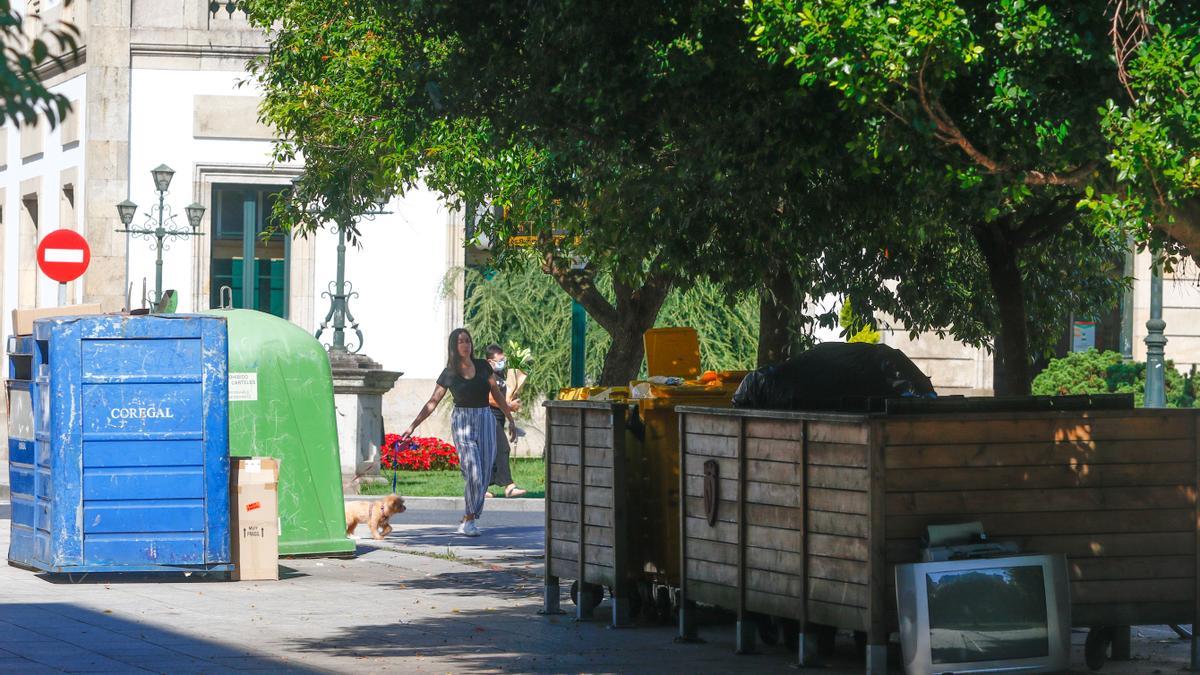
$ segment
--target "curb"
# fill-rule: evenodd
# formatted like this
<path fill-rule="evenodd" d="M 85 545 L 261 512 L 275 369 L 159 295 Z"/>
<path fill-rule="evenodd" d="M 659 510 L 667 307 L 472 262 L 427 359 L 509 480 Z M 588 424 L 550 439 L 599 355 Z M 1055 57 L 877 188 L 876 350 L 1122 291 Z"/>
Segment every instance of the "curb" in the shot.
<path fill-rule="evenodd" d="M 518 498 L 514 499 L 500 498 L 493 498 L 485 501 L 485 509 L 493 511 L 528 512 L 540 512 L 545 510 L 545 503 L 543 499 L 531 498 Z M 461 509 L 463 505 L 462 497 L 426 497 L 412 496 L 404 497 L 406 508 L 417 510 L 448 510 Z M 383 495 L 345 495 L 345 502 L 372 501 L 380 499 Z"/>

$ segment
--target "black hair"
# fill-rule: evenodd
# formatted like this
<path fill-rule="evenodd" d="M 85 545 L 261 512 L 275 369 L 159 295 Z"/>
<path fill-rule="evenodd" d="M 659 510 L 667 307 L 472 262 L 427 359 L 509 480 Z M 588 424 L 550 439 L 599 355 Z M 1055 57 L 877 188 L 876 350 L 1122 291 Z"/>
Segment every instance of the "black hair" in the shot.
<path fill-rule="evenodd" d="M 464 328 L 457 328 L 450 333 L 448 340 L 448 345 L 447 368 L 453 373 L 457 373 L 460 362 L 457 346 L 459 335 L 466 334 L 470 340 L 471 336 L 468 330 Z"/>
<path fill-rule="evenodd" d="M 504 350 L 497 344 L 493 343 L 488 345 L 485 349 L 488 358 L 494 357 L 495 355 L 504 353 Z"/>

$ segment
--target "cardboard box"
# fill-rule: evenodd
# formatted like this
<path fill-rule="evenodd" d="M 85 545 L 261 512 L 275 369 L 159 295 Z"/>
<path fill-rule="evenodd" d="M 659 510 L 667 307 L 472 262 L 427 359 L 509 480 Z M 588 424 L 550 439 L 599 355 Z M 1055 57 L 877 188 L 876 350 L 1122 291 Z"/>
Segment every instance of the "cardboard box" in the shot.
<path fill-rule="evenodd" d="M 232 580 L 278 580 L 278 547 L 279 525 L 277 490 L 279 471 L 279 460 L 274 458 L 231 457 L 231 552 L 234 565 Z"/>
<path fill-rule="evenodd" d="M 12 310 L 13 330 L 13 335 L 32 335 L 34 321 L 38 319 L 62 316 L 72 316 L 93 315 L 102 313 L 101 304 L 83 304 L 58 307 L 49 307 L 18 309 Z"/>

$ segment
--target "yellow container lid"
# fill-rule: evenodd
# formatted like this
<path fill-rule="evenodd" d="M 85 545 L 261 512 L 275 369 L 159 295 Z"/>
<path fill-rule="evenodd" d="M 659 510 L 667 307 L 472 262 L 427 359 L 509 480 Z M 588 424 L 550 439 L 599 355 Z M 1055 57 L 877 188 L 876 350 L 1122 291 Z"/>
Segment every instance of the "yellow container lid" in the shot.
<path fill-rule="evenodd" d="M 658 328 L 644 332 L 644 342 L 649 376 L 680 377 L 686 379 L 694 379 L 701 375 L 701 363 L 698 336 L 695 329 L 686 327 Z"/>

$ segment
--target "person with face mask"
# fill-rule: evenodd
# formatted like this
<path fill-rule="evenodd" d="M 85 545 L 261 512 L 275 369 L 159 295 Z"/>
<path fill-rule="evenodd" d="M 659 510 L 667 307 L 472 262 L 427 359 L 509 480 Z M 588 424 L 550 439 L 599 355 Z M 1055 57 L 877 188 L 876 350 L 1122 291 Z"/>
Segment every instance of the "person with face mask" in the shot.
<path fill-rule="evenodd" d="M 509 457 L 510 458 L 511 447 L 504 433 L 506 418 L 499 403 L 493 395 L 488 399 L 497 425 L 496 436 L 498 440 L 494 467 L 490 484 L 503 488 L 504 497 L 519 497 L 525 495 L 527 491 L 517 486 L 511 474 Z M 495 374 L 499 390 L 509 410 L 514 413 L 520 409 L 519 391 L 527 376 L 518 369 L 509 369 L 505 355 L 501 347 L 496 344 L 491 344 L 486 347 L 487 359 Z M 493 496 L 489 491 L 485 496 Z"/>

